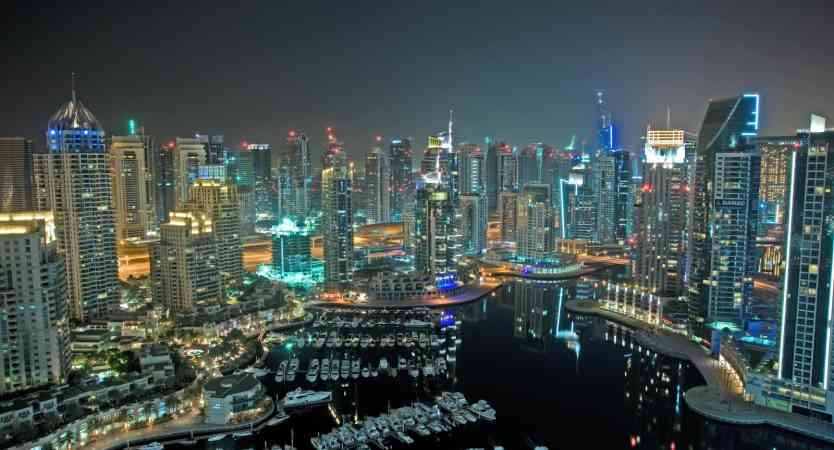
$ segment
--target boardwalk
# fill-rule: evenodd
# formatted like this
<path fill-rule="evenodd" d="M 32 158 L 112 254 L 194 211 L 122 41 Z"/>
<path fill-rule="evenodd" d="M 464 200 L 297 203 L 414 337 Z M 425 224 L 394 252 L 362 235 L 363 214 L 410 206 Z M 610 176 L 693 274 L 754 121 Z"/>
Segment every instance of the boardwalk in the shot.
<path fill-rule="evenodd" d="M 662 354 L 690 361 L 701 373 L 707 384 L 693 388 L 685 392 L 684 398 L 687 405 L 698 414 L 718 421 L 741 425 L 768 425 L 805 435 L 821 440 L 834 443 L 834 425 L 820 422 L 801 416 L 763 407 L 747 401 L 742 397 L 740 387 L 730 381 L 732 378 L 705 349 L 681 335 L 662 330 L 645 323 L 599 307 L 598 303 L 590 301 L 574 301 L 567 302 L 566 308 L 575 313 L 599 316 L 636 329 L 635 340 L 640 344 Z"/>
<path fill-rule="evenodd" d="M 311 302 L 304 305 L 306 308 L 329 307 L 367 309 L 403 309 L 419 307 L 427 307 L 431 308 L 455 306 L 472 302 L 480 299 L 488 295 L 502 286 L 501 282 L 480 282 L 482 283 L 468 285 L 464 286 L 458 294 L 451 296 L 382 301 L 370 300 L 363 302 L 355 302 L 342 300 L 320 301 Z"/>

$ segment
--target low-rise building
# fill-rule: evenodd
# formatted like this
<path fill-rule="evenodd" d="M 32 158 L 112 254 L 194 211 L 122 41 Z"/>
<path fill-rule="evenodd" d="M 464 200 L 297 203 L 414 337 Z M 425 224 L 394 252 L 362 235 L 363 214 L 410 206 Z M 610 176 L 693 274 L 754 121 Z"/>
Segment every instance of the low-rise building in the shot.
<path fill-rule="evenodd" d="M 266 399 L 263 387 L 259 380 L 249 373 L 234 374 L 210 380 L 203 387 L 204 413 L 206 423 L 215 424 L 226 424 L 240 421 L 244 417 L 257 414 L 259 409 L 263 408 Z"/>
<path fill-rule="evenodd" d="M 142 375 L 150 375 L 154 383 L 162 385 L 171 384 L 175 378 L 175 374 L 173 362 L 169 348 L 165 345 L 159 344 L 144 345 L 139 352 L 138 358 Z"/>

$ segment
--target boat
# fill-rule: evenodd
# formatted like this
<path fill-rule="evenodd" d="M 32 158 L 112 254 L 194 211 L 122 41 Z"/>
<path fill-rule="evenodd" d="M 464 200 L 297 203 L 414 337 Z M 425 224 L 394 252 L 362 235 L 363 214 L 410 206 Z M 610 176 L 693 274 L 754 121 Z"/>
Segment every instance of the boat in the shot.
<path fill-rule="evenodd" d="M 332 393 L 329 391 L 320 391 L 304 390 L 300 388 L 297 388 L 286 395 L 282 402 L 283 408 L 293 408 L 309 406 L 330 402 L 332 398 Z"/>
<path fill-rule="evenodd" d="M 280 424 L 287 420 L 290 416 L 283 411 L 279 411 L 279 413 L 268 421 L 267 422 L 267 426 L 275 426 Z"/>
<path fill-rule="evenodd" d="M 483 418 L 490 421 L 496 421 L 496 411 L 484 400 L 480 400 L 470 406 L 470 411 Z"/>
<path fill-rule="evenodd" d="M 339 379 L 339 360 L 335 358 L 331 361 L 330 379 L 334 380 L 334 381 Z"/>
<path fill-rule="evenodd" d="M 164 449 L 164 445 L 159 442 L 152 442 L 150 443 L 137 448 L 139 449 L 137 450 L 160 450 Z"/>
<path fill-rule="evenodd" d="M 388 361 L 385 357 L 383 357 L 380 359 L 379 366 L 379 370 L 382 371 L 388 369 L 389 366 Z"/>
<path fill-rule="evenodd" d="M 367 366 L 363 366 L 361 370 L 361 376 L 364 378 L 368 378 L 370 375 L 370 371 Z"/>
<path fill-rule="evenodd" d="M 415 378 L 419 376 L 419 370 L 415 361 L 413 359 L 408 361 L 408 366 L 409 374 L 410 376 Z"/>
<path fill-rule="evenodd" d="M 423 375 L 426 376 L 433 376 L 435 373 L 434 367 L 431 359 L 426 360 L 426 364 L 423 368 Z"/>
<path fill-rule="evenodd" d="M 431 326 L 433 324 L 430 322 L 428 322 L 416 319 L 410 319 L 404 323 L 404 326 L 410 328 L 414 328 Z"/>
<path fill-rule="evenodd" d="M 407 368 L 406 367 L 407 365 L 406 360 L 404 357 L 400 356 L 398 359 L 398 369 L 402 370 Z"/>
<path fill-rule="evenodd" d="M 216 434 L 211 436 L 210 436 L 207 441 L 210 442 L 215 442 L 220 441 L 226 438 L 228 436 L 225 434 Z"/>
<path fill-rule="evenodd" d="M 414 440 L 402 431 L 397 431 L 394 435 L 396 438 L 405 444 L 410 444 L 414 443 Z"/>
<path fill-rule="evenodd" d="M 352 363 L 351 368 L 351 377 L 354 379 L 358 379 L 361 371 L 360 366 L 361 363 L 359 359 L 355 359 Z"/>
<path fill-rule="evenodd" d="M 249 437 L 250 437 L 254 434 L 250 431 L 240 431 L 232 433 L 232 437 L 235 439 L 239 439 Z"/>
<path fill-rule="evenodd" d="M 370 371 L 370 376 L 374 378 L 376 378 L 379 374 L 377 367 L 371 366 Z"/>
<path fill-rule="evenodd" d="M 320 377 L 323 381 L 327 381 L 329 379 L 330 375 L 330 361 L 328 358 L 324 358 L 321 366 Z"/>
<path fill-rule="evenodd" d="M 348 379 L 350 375 L 350 370 L 351 366 L 350 361 L 347 355 L 346 354 L 343 358 L 341 365 L 341 378 L 346 379 Z"/>

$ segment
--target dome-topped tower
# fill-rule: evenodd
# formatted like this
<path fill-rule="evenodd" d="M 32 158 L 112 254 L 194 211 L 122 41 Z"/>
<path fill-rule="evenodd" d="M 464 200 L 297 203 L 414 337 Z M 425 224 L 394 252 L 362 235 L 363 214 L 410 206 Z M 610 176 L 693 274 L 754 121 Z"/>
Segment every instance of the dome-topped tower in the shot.
<path fill-rule="evenodd" d="M 91 112 L 73 95 L 73 99 L 62 106 L 50 119 L 48 123 L 48 130 L 54 130 L 82 129 L 93 130 L 102 130 L 102 126 Z"/>
<path fill-rule="evenodd" d="M 101 125 L 90 110 L 86 108 L 76 96 L 73 73 L 73 83 L 71 100 L 62 106 L 50 119 L 48 123 L 47 140 L 50 152 L 60 152 L 79 153 L 92 152 L 96 153 L 105 151 L 104 138 L 105 133 Z"/>

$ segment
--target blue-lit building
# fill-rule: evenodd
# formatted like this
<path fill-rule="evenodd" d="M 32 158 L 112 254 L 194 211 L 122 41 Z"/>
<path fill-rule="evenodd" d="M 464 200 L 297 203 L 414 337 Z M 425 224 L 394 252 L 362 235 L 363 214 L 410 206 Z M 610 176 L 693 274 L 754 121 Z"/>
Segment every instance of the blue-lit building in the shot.
<path fill-rule="evenodd" d="M 111 162 L 105 146 L 105 131 L 95 117 L 76 97 L 74 90 L 72 99 L 51 117 L 47 126 L 46 140 L 49 152 L 35 155 L 34 166 L 37 210 L 54 210 L 58 251 L 65 259 L 68 299 L 73 317 L 78 320 L 85 321 L 106 317 L 119 303 L 119 292 L 116 247 L 115 215 L 112 205 Z"/>
<path fill-rule="evenodd" d="M 457 278 L 457 263 L 451 240 L 455 239 L 455 222 L 454 209 L 448 193 L 441 182 L 440 174 L 430 174 L 419 184 L 415 196 L 415 270 L 432 276 L 439 287 L 454 284 Z"/>
<path fill-rule="evenodd" d="M 303 222 L 298 223 L 289 218 L 283 218 L 281 222 L 273 228 L 272 249 L 272 267 L 274 272 L 281 277 L 287 277 L 295 274 L 308 275 L 312 274 L 311 239 L 309 229 Z"/>
<path fill-rule="evenodd" d="M 743 94 L 733 97 L 709 101 L 698 139 L 692 189 L 693 199 L 691 216 L 689 252 L 692 258 L 689 262 L 688 285 L 689 325 L 692 335 L 709 341 L 714 324 L 723 328 L 726 324 L 719 323 L 726 317 L 724 305 L 731 303 L 739 307 L 748 302 L 743 291 L 724 291 L 713 293 L 709 282 L 716 277 L 723 277 L 722 255 L 713 252 L 713 245 L 716 241 L 716 217 L 715 207 L 722 208 L 730 204 L 730 200 L 716 199 L 717 184 L 723 176 L 717 178 L 717 155 L 724 153 L 743 154 L 752 151 L 747 141 L 758 133 L 759 123 L 759 94 Z M 723 157 L 723 168 L 730 168 L 736 163 L 732 157 Z M 741 195 L 730 192 L 731 186 L 725 186 L 722 191 L 731 196 Z M 731 202 L 747 202 L 749 198 L 737 198 Z M 749 180 L 740 177 L 737 181 L 750 185 Z M 752 176 L 757 173 L 751 170 L 747 175 Z M 752 276 L 751 272 L 742 278 Z M 724 298 L 725 293 L 731 297 Z M 725 172 L 728 177 L 732 174 Z"/>

